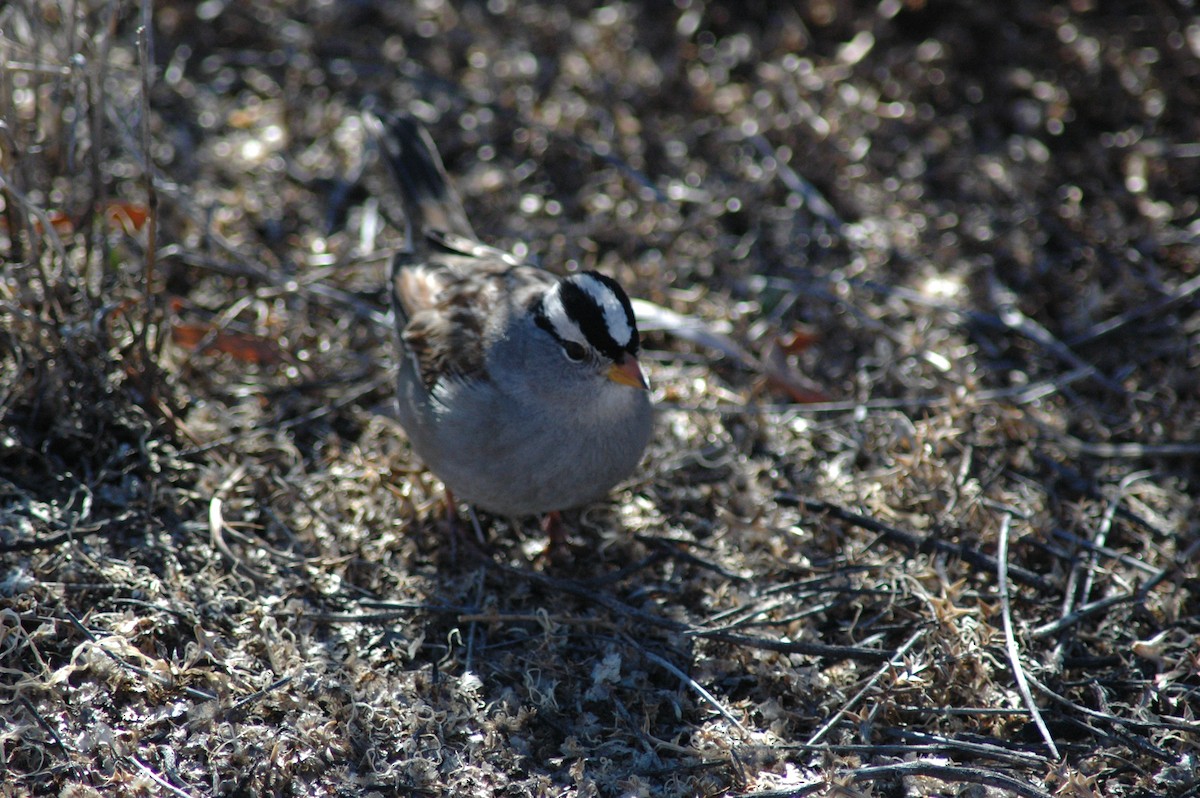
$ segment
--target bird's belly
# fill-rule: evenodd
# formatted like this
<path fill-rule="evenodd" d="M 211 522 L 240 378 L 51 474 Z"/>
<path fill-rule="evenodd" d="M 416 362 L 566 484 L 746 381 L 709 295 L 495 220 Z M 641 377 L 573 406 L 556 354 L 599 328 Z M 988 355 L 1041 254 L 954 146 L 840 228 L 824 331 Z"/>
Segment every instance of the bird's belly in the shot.
<path fill-rule="evenodd" d="M 414 440 L 415 449 L 428 466 L 459 498 L 492 513 L 511 516 L 533 515 L 578 506 L 598 499 L 636 468 L 650 436 L 649 413 L 639 414 L 636 423 L 613 426 L 576 423 L 564 426 L 530 411 L 525 417 L 498 422 L 494 414 L 471 412 L 441 417 L 434 434 L 420 445 Z"/>

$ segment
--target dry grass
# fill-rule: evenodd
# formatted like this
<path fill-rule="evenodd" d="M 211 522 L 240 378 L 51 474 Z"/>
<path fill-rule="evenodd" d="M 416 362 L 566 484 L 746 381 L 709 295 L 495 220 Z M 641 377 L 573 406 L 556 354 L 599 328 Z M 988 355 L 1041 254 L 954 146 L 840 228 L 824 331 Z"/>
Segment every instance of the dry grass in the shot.
<path fill-rule="evenodd" d="M 1015 4 L 803 2 L 784 12 L 767 3 L 583 4 L 159 2 L 139 53 L 140 5 L 16 0 L 0 8 L 0 699 L 0 794 L 93 795 L 938 795 L 1198 796 L 1200 455 L 1198 27 L 1180 4 Z M 643 469 L 608 502 L 570 516 L 574 562 L 542 563 L 537 526 L 484 517 L 484 550 L 450 545 L 440 485 L 414 461 L 390 413 L 391 349 L 382 284 L 398 214 L 355 115 L 364 100 L 427 116 L 478 229 L 558 270 L 597 267 L 621 278 L 633 293 L 727 331 L 754 359 L 739 361 L 661 332 L 646 336 L 660 424 Z"/>

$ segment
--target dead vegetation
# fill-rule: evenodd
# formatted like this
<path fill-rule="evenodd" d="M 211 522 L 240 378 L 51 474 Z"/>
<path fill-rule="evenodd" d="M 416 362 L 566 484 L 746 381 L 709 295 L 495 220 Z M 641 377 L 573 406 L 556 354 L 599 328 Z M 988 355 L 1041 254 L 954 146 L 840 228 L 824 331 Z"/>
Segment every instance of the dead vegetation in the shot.
<path fill-rule="evenodd" d="M 163 2 L 151 5 L 20 0 L 0 6 L 0 688 L 0 764 L 4 795 L 849 795 L 1200 796 L 1197 459 L 1200 455 L 1199 27 L 1186 3 L 803 2 L 634 4 Z M 439 485 L 414 462 L 390 414 L 391 348 L 382 283 L 400 217 L 355 115 L 362 103 L 411 108 L 428 119 L 479 231 L 556 269 L 602 268 L 643 298 L 705 323 L 704 341 L 647 333 L 660 423 L 644 468 L 607 503 L 570 516 L 574 562 L 547 566 L 536 526 L 483 517 L 487 547 L 452 546 Z"/>

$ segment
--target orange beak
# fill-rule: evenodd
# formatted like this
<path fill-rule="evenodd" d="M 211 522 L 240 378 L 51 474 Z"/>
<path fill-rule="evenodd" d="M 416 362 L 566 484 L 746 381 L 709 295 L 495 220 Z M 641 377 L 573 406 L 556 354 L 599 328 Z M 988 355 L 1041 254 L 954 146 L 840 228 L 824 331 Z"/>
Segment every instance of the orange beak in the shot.
<path fill-rule="evenodd" d="M 648 389 L 648 385 L 641 370 L 637 358 L 627 355 L 623 360 L 610 366 L 607 373 L 609 379 L 619 384 L 635 388 Z"/>

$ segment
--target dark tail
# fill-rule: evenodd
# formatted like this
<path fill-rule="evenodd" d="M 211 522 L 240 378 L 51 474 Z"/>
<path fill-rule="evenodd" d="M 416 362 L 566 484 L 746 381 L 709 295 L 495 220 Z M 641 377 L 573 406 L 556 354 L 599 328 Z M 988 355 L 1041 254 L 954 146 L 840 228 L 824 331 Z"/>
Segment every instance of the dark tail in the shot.
<path fill-rule="evenodd" d="M 460 201 L 449 180 L 432 138 L 421 124 L 409 116 L 395 114 L 380 119 L 379 141 L 386 160 L 401 189 L 406 214 L 416 236 L 422 237 L 426 231 L 447 233 L 477 240 Z"/>

